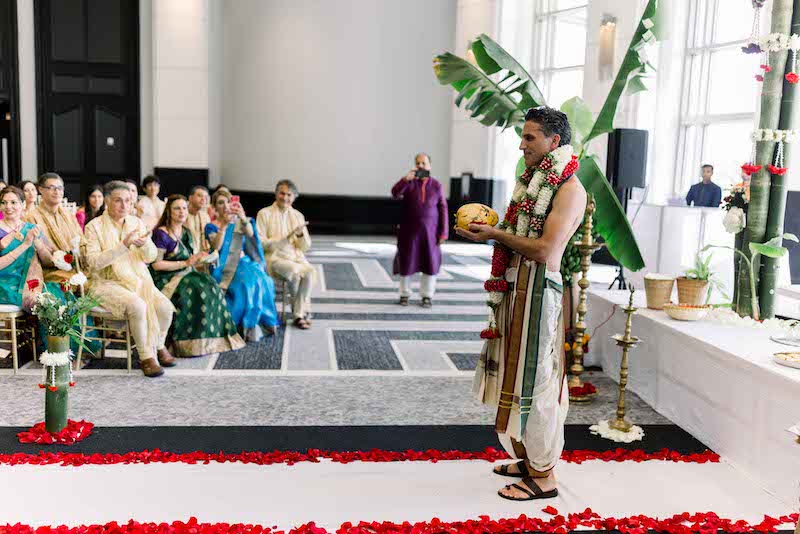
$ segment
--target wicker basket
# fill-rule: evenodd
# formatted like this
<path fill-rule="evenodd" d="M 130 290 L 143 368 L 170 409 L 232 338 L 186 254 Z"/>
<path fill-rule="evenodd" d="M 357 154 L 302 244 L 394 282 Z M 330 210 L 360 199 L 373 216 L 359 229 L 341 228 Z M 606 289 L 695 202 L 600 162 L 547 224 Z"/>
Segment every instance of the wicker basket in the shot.
<path fill-rule="evenodd" d="M 645 278 L 645 289 L 647 304 L 647 308 L 657 310 L 663 310 L 663 304 L 671 301 L 671 297 L 675 281 L 674 279 L 665 280 L 661 279 L 651 279 Z"/>
<path fill-rule="evenodd" d="M 677 278 L 678 296 L 678 304 L 701 305 L 705 304 L 707 295 L 709 282 L 706 280 L 689 279 L 683 276 Z"/>

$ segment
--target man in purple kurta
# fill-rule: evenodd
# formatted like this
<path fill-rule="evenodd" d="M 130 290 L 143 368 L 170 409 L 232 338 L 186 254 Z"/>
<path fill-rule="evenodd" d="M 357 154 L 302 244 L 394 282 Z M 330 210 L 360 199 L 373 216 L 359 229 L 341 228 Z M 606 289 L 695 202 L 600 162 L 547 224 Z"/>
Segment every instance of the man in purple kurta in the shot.
<path fill-rule="evenodd" d="M 410 280 L 412 275 L 418 272 L 422 273 L 420 291 L 423 307 L 431 308 L 436 279 L 441 263 L 441 254 L 440 245 L 448 238 L 449 230 L 447 204 L 440 182 L 430 176 L 431 163 L 428 154 L 421 153 L 415 157 L 415 168 L 397 182 L 392 189 L 393 197 L 402 200 L 402 217 L 398 233 L 397 252 L 394 262 L 394 274 L 400 274 L 400 304 L 407 307 L 410 295 Z"/>

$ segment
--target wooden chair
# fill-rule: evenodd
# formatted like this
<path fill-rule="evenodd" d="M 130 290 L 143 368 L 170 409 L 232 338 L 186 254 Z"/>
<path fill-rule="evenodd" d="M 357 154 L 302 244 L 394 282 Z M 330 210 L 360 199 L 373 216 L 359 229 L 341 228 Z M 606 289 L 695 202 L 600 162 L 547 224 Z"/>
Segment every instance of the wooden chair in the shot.
<path fill-rule="evenodd" d="M 32 323 L 25 320 L 26 313 L 19 307 L 14 305 L 0 305 L 0 343 L 10 343 L 11 347 L 12 362 L 14 374 L 17 374 L 19 365 L 18 354 L 18 350 L 20 346 L 18 338 L 18 332 L 29 332 L 30 338 L 24 342 L 32 345 L 33 362 L 37 360 L 36 344 L 36 330 Z M 11 334 L 7 339 L 3 334 Z M 7 328 L 4 323 L 10 323 Z M 18 327 L 18 320 L 21 324 Z"/>
<path fill-rule="evenodd" d="M 107 344 L 114 342 L 120 342 L 119 336 L 123 337 L 122 341 L 125 345 L 128 372 L 132 372 L 132 353 L 136 347 L 132 340 L 130 325 L 128 319 L 118 319 L 105 308 L 98 306 L 93 309 L 81 319 L 81 343 L 78 349 L 78 354 L 75 360 L 75 371 L 80 368 L 83 349 L 82 342 L 87 341 L 97 341 L 101 342 L 100 359 L 104 358 Z M 91 317 L 94 321 L 94 326 L 89 327 L 87 317 Z M 116 332 L 117 336 L 109 335 Z M 123 326 L 114 326 L 120 324 Z"/>

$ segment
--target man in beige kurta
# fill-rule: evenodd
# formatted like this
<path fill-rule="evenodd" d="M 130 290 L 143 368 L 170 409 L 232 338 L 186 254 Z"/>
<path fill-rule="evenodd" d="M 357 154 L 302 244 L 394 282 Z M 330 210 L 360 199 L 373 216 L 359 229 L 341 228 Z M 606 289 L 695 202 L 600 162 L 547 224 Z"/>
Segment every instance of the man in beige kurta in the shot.
<path fill-rule="evenodd" d="M 99 300 L 100 304 L 116 317 L 128 320 L 139 355 L 141 367 L 146 376 L 153 377 L 163 374 L 162 366 L 169 367 L 175 365 L 175 360 L 166 348 L 166 339 L 175 309 L 170 301 L 155 286 L 147 268 L 157 257 L 157 250 L 150 237 L 150 231 L 139 218 L 130 215 L 131 197 L 125 182 L 114 181 L 107 184 L 105 188 L 106 211 L 86 225 L 83 246 L 83 258 L 91 275 L 87 289 Z"/>
<path fill-rule="evenodd" d="M 257 216 L 256 226 L 264 250 L 267 267 L 271 276 L 277 280 L 285 280 L 289 285 L 292 298 L 292 312 L 295 325 L 304 329 L 309 328 L 310 302 L 315 273 L 314 267 L 309 263 L 304 254 L 312 245 L 304 216 L 292 206 L 297 194 L 297 187 L 289 180 L 281 180 L 276 187 L 276 200 L 274 204 L 261 210 Z"/>
<path fill-rule="evenodd" d="M 194 253 L 210 252 L 210 245 L 205 236 L 205 226 L 211 222 L 207 209 L 209 204 L 209 194 L 207 189 L 202 186 L 194 186 L 191 191 L 188 200 L 188 216 L 184 226 L 190 230 L 195 248 Z"/>
<path fill-rule="evenodd" d="M 25 215 L 24 220 L 38 226 L 41 230 L 52 251 L 58 250 L 72 253 L 75 249 L 75 243 L 79 243 L 83 233 L 74 214 L 66 210 L 61 204 L 64 197 L 64 182 L 58 174 L 52 173 L 46 173 L 40 177 L 38 185 L 41 196 L 40 205 L 33 208 Z M 71 277 L 76 272 L 59 270 L 53 266 L 43 265 L 45 281 L 59 283 Z"/>

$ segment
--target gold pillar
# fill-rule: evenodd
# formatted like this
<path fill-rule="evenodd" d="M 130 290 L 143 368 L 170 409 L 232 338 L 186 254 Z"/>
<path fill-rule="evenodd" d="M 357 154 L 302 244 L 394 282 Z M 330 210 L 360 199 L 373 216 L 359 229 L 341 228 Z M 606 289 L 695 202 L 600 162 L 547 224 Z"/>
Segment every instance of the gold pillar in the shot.
<path fill-rule="evenodd" d="M 592 254 L 604 245 L 594 242 L 592 235 L 593 221 L 593 214 L 596 208 L 594 198 L 589 194 L 584 220 L 582 227 L 582 239 L 574 243 L 581 256 L 580 265 L 582 276 L 578 283 L 579 289 L 579 303 L 577 309 L 577 321 L 575 325 L 575 345 L 573 351 L 573 361 L 569 371 L 571 376 L 568 383 L 569 389 L 582 387 L 583 383 L 580 376 L 583 371 L 584 337 L 586 329 L 585 316 L 588 310 L 587 305 L 587 296 L 586 291 L 590 285 L 587 274 L 590 266 Z M 592 395 L 569 395 L 570 402 L 577 403 L 586 403 L 592 400 Z"/>

